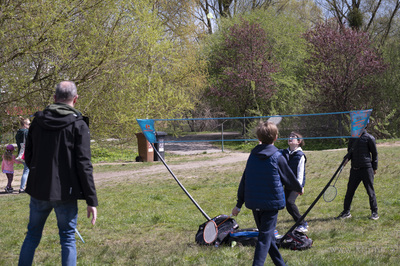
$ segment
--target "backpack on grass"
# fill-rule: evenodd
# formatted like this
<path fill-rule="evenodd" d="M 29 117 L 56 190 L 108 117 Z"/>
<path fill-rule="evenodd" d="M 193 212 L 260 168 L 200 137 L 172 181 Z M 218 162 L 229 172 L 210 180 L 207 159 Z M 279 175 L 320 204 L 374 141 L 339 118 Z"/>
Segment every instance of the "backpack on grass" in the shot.
<path fill-rule="evenodd" d="M 203 232 L 204 234 L 204 229 L 208 221 L 200 225 L 195 237 L 195 240 L 197 244 L 202 245 L 218 245 L 226 243 L 229 237 L 229 233 L 232 232 L 239 227 L 237 223 L 234 219 L 227 215 L 220 215 L 211 219 L 216 223 L 216 224 L 218 228 L 217 236 L 216 240 L 212 243 L 208 244 L 204 241 Z"/>
<path fill-rule="evenodd" d="M 295 230 L 291 231 L 293 232 L 288 233 L 285 239 L 277 241 L 278 247 L 294 250 L 303 250 L 311 248 L 311 247 L 313 243 L 312 239 L 302 232 Z"/>

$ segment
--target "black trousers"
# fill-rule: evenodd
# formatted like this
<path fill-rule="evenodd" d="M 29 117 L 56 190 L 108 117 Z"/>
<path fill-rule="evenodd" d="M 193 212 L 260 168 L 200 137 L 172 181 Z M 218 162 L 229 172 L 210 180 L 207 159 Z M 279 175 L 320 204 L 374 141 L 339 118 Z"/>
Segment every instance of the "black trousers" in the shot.
<path fill-rule="evenodd" d="M 299 211 L 297 206 L 296 206 L 295 202 L 299 194 L 298 193 L 298 192 L 291 190 L 285 188 L 284 193 L 285 191 L 286 208 L 289 214 L 291 215 L 295 222 L 297 222 L 301 217 L 302 216 Z M 304 221 L 303 220 L 301 224 L 303 224 L 306 222 Z"/>
<path fill-rule="evenodd" d="M 373 184 L 374 180 L 374 172 L 372 168 L 359 168 L 357 169 L 351 168 L 350 172 L 350 176 L 347 187 L 347 191 L 345 196 L 344 205 L 344 211 L 350 211 L 351 204 L 356 190 L 362 181 L 369 197 L 369 201 L 371 212 L 377 212 L 378 210 L 377 204 L 376 197 Z"/>

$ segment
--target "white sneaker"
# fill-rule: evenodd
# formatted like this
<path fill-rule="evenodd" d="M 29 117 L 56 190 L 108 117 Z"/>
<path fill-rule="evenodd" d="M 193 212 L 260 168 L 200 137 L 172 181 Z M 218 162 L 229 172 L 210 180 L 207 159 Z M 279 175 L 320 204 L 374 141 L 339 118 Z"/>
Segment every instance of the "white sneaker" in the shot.
<path fill-rule="evenodd" d="M 297 227 L 296 230 L 304 233 L 307 232 L 308 232 L 308 224 L 306 221 L 304 224 Z"/>

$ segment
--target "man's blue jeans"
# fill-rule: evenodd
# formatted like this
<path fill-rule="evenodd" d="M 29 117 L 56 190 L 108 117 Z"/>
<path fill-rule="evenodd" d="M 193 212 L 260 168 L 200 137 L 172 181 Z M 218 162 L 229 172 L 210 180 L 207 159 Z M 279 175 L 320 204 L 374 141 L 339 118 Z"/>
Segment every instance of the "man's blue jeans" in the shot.
<path fill-rule="evenodd" d="M 40 242 L 42 236 L 42 232 L 47 218 L 52 210 L 53 208 L 56 214 L 59 231 L 61 248 L 62 261 L 62 265 L 76 265 L 77 256 L 75 238 L 75 230 L 77 223 L 77 219 L 78 209 L 77 200 L 63 201 L 46 201 L 38 200 L 32 197 L 31 196 L 30 207 L 30 214 L 27 234 L 21 249 L 19 260 L 19 265 L 32 265 L 34 254 L 36 249 Z"/>
<path fill-rule="evenodd" d="M 29 173 L 29 169 L 27 165 L 25 164 L 27 163 L 23 163 L 24 167 L 23 173 L 21 178 L 20 189 L 20 190 L 24 190 L 25 188 L 25 187 Z"/>

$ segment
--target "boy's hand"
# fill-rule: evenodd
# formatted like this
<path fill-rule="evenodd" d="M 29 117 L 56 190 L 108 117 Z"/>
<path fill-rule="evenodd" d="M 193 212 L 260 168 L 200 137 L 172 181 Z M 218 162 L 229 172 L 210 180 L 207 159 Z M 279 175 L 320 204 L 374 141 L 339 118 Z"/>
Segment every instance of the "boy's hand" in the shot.
<path fill-rule="evenodd" d="M 232 216 L 237 216 L 239 214 L 240 210 L 239 208 L 235 206 L 232 210 L 231 214 L 232 212 Z"/>

